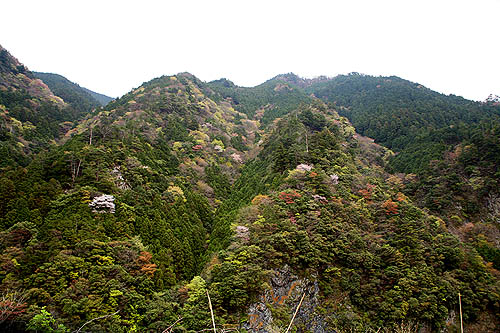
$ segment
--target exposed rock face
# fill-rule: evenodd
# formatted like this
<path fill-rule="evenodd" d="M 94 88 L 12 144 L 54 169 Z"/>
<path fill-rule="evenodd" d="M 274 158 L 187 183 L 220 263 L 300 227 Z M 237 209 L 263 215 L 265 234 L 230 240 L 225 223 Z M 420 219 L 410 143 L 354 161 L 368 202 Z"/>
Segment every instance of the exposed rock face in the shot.
<path fill-rule="evenodd" d="M 89 207 L 93 208 L 93 212 L 98 213 L 110 213 L 114 214 L 115 212 L 114 196 L 110 195 L 100 195 L 102 196 L 95 197 L 91 203 L 89 203 Z"/>
<path fill-rule="evenodd" d="M 293 327 L 297 328 L 297 332 L 310 332 L 321 333 L 326 332 L 324 328 L 324 318 L 315 312 L 318 302 L 319 288 L 317 282 L 312 282 L 306 279 L 300 279 L 292 273 L 289 267 L 285 267 L 276 271 L 270 282 L 270 289 L 265 291 L 260 297 L 260 301 L 251 305 L 248 310 L 249 317 L 249 321 L 244 323 L 243 327 L 250 332 L 269 333 L 273 332 L 277 330 L 284 331 L 287 327 L 278 327 L 274 322 L 272 310 L 279 308 L 285 309 L 291 319 L 303 295 L 305 295 L 301 306 L 293 323 Z"/>

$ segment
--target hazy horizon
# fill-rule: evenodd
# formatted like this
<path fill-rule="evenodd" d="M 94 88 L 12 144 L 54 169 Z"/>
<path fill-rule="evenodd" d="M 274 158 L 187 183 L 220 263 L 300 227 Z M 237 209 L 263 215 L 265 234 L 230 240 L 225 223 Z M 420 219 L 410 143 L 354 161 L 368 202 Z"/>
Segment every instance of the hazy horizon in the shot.
<path fill-rule="evenodd" d="M 330 77 L 355 72 L 376 76 L 397 76 L 445 94 L 452 94 L 475 100 L 483 100 L 490 94 L 500 94 L 500 68 L 497 64 L 498 51 L 496 17 L 500 9 L 500 0 L 482 0 L 472 3 L 465 1 L 423 1 L 416 3 L 403 3 L 399 1 L 353 1 L 348 3 L 337 1 L 312 1 L 307 3 L 287 1 L 240 3 L 225 0 L 212 3 L 200 1 L 168 2 L 145 1 L 138 5 L 131 1 L 80 1 L 68 2 L 57 0 L 46 2 L 20 0 L 2 5 L 5 13 L 20 13 L 20 15 L 5 15 L 3 22 L 5 27 L 0 36 L 0 44 L 32 71 L 60 74 L 81 86 L 112 97 L 119 97 L 143 83 L 160 76 L 188 72 L 205 81 L 227 78 L 240 86 L 256 86 L 277 75 L 292 72 L 301 77 L 311 78 L 323 75 Z"/>

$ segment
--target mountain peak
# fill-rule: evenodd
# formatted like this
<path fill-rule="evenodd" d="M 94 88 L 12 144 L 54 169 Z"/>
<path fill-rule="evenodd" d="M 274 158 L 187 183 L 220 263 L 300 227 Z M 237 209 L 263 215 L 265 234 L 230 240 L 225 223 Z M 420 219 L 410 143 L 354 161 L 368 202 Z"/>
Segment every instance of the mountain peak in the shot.
<path fill-rule="evenodd" d="M 231 81 L 226 78 L 220 78 L 222 79 L 214 80 L 209 82 L 210 84 L 219 85 L 220 85 L 227 88 L 233 88 L 237 86 Z"/>
<path fill-rule="evenodd" d="M 285 81 L 285 82 L 299 87 L 303 87 L 306 83 L 307 80 L 302 78 L 294 73 L 290 72 L 285 74 L 280 74 L 271 79 L 270 81 L 277 81 L 275 80 L 281 81 Z"/>

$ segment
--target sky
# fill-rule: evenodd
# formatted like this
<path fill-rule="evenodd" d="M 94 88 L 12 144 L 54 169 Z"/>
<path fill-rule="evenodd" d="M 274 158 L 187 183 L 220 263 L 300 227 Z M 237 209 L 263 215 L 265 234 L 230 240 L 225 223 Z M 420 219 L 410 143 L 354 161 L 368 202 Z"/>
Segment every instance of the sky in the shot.
<path fill-rule="evenodd" d="M 156 77 L 188 71 L 206 82 L 224 77 L 241 86 L 255 86 L 279 74 L 292 72 L 302 77 L 310 78 L 321 75 L 331 76 L 356 72 L 377 76 L 395 75 L 424 85 L 441 93 L 458 95 L 472 100 L 483 100 L 491 93 L 500 95 L 500 0 L 421 0 L 417 1 L 391 0 L 294 1 L 190 0 L 163 1 L 65 0 L 4 0 L 1 5 L 0 44 L 32 71 L 57 73 L 82 86 L 113 97 L 120 96 Z"/>

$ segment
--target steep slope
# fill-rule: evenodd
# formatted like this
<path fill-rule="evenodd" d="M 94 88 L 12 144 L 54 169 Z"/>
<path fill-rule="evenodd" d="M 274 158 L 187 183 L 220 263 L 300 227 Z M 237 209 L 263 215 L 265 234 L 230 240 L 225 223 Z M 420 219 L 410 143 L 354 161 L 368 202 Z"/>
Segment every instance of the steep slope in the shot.
<path fill-rule="evenodd" d="M 374 138 L 378 142 L 393 149 L 400 150 L 422 129 L 437 129 L 461 123 L 476 123 L 483 119 L 499 114 L 495 110 L 486 108 L 480 103 L 470 101 L 457 96 L 446 96 L 433 91 L 417 83 L 413 83 L 396 77 L 375 77 L 354 73 L 346 76 L 341 75 L 324 82 L 312 84 L 307 90 L 313 93 L 318 97 L 345 107 L 340 113 L 352 120 L 353 124 L 361 133 Z"/>
<path fill-rule="evenodd" d="M 445 96 L 417 84 L 395 77 L 375 77 L 353 73 L 332 78 L 301 79 L 294 75 L 280 76 L 289 83 L 336 105 L 340 113 L 352 121 L 358 131 L 373 138 L 379 143 L 395 150 L 396 154 L 389 159 L 388 169 L 399 172 L 416 173 L 415 181 L 406 190 L 406 194 L 414 197 L 418 205 L 452 221 L 448 226 L 456 235 L 481 247 L 493 263 L 498 261 L 499 244 L 495 240 L 498 236 L 497 222 L 498 218 L 498 161 L 497 152 L 499 144 L 498 132 L 500 108 L 495 97 L 491 96 L 483 103 L 469 101 L 457 96 Z M 473 230 L 483 230 L 471 234 L 470 229 L 473 224 Z"/>
<path fill-rule="evenodd" d="M 57 74 L 34 72 L 35 77 L 39 78 L 49 87 L 52 92 L 61 98 L 75 109 L 82 113 L 86 113 L 95 108 L 106 105 L 112 98 L 93 92 L 80 86 Z M 107 102 L 103 103 L 94 96 L 101 96 L 100 99 Z"/>
<path fill-rule="evenodd" d="M 413 196 L 418 205 L 448 219 L 448 228 L 465 241 L 469 241 L 492 262 L 499 268 L 500 248 L 498 241 L 498 186 L 500 179 L 498 172 L 499 159 L 498 154 L 500 143 L 498 135 L 500 108 L 494 96 L 490 96 L 484 103 L 469 101 L 457 96 L 446 96 L 432 91 L 420 85 L 395 77 L 374 77 L 356 74 L 346 75 L 319 82 L 307 82 L 306 90 L 339 106 L 339 112 L 350 119 L 358 131 L 374 138 L 378 142 L 397 151 L 396 155 L 390 159 L 389 166 L 391 170 L 417 173 L 416 181 L 406 190 L 406 194 Z"/>
<path fill-rule="evenodd" d="M 54 95 L 47 85 L 37 78 L 5 49 L 0 46 L 0 150 L 2 158 L 0 162 L 0 167 L 16 164 L 25 165 L 29 162 L 29 155 L 45 148 L 71 126 L 71 122 L 81 117 L 84 112 L 71 107 L 59 97 Z"/>
<path fill-rule="evenodd" d="M 500 108 L 491 104 L 474 102 L 457 96 L 446 96 L 433 91 L 421 85 L 396 77 L 374 77 L 356 73 L 352 73 L 317 82 L 312 82 L 306 90 L 318 97 L 338 105 L 340 113 L 350 119 L 353 124 L 361 134 L 374 138 L 376 142 L 401 153 L 395 159 L 391 166 L 397 171 L 415 172 L 425 168 L 429 161 L 434 158 L 439 158 L 449 145 L 458 143 L 465 138 L 464 128 L 478 124 L 482 121 L 499 121 Z"/>
<path fill-rule="evenodd" d="M 0 291 L 10 305 L 0 322 L 0 330 L 42 330 L 62 325 L 73 331 L 85 324 L 88 331 L 163 331 L 170 327 L 180 331 L 195 332 L 213 327 L 207 301 L 207 291 L 210 296 L 218 329 L 262 332 L 283 331 L 290 322 L 296 308 L 301 304 L 293 325 L 298 332 L 375 331 L 382 327 L 393 331 L 409 324 L 416 331 L 457 330 L 458 291 L 463 295 L 462 306 L 468 331 L 496 332 L 499 327 L 500 277 L 491 263 L 491 239 L 469 245 L 448 231 L 452 221 L 417 207 L 409 195 L 422 200 L 413 175 L 390 175 L 385 166 L 393 152 L 356 132 L 347 118 L 338 114 L 343 109 L 309 96 L 302 90 L 329 79 L 302 80 L 293 75 L 278 76 L 256 90 L 231 86 L 229 82 L 204 83 L 187 73 L 153 79 L 87 116 L 68 132 L 60 145 L 38 155 L 26 168 L 8 168 L 0 176 Z M 477 172 L 490 172 L 497 160 L 496 150 L 485 156 L 476 153 L 473 145 L 486 147 L 496 140 L 496 129 L 471 143 L 460 158 L 482 166 Z M 476 235 L 483 230 L 471 228 Z"/>
<path fill-rule="evenodd" d="M 0 46 L 0 85 L 2 91 L 23 91 L 33 97 L 36 97 L 44 101 L 51 101 L 59 105 L 63 104 L 63 101 L 59 98 L 55 97 L 43 82 L 36 79 L 32 72 L 31 72 L 5 49 Z"/>
<path fill-rule="evenodd" d="M 230 104 L 224 101 L 216 102 L 209 97 L 212 93 L 203 83 L 190 74 L 185 73 L 179 75 L 162 77 L 149 82 L 107 105 L 103 111 L 88 116 L 74 130 L 67 132 L 67 137 L 77 134 L 86 136 L 89 144 L 112 140 L 118 140 L 121 144 L 139 138 L 152 146 L 149 150 L 166 149 L 170 155 L 174 155 L 178 165 L 179 177 L 189 181 L 193 185 L 199 180 L 207 177 L 205 170 L 208 165 L 219 165 L 233 179 L 239 166 L 246 160 L 245 152 L 250 152 L 258 138 L 258 122 L 247 119 L 246 115 L 234 110 Z M 158 159 L 149 161 L 160 168 L 166 162 Z M 212 195 L 207 194 L 212 199 L 216 198 Z"/>
<path fill-rule="evenodd" d="M 448 228 L 463 240 L 472 244 L 485 259 L 493 264 L 496 269 L 500 269 L 500 232 L 499 228 L 500 214 L 500 195 L 499 191 L 500 179 L 499 167 L 500 163 L 500 124 L 492 123 L 470 128 L 470 135 L 458 144 L 448 147 L 441 157 L 432 161 L 427 167 L 406 190 L 407 194 L 412 196 L 419 205 L 428 209 L 435 214 L 447 217 Z"/>
<path fill-rule="evenodd" d="M 257 125 L 235 110 L 226 102 L 216 103 L 203 93 L 204 85 L 189 73 L 153 80 L 112 102 L 103 110 L 92 113 L 68 134 L 64 144 L 38 156 L 26 169 L 11 169 L 1 175 L 0 225 L 2 230 L 1 291 L 7 291 L 22 288 L 26 306 L 19 312 L 13 313 L 8 323 L 15 326 L 18 320 L 28 322 L 39 310 L 39 306 L 46 305 L 57 311 L 64 324 L 75 328 L 98 313 L 110 311 L 116 307 L 120 307 L 120 319 L 95 324 L 88 329 L 99 331 L 119 331 L 152 325 L 140 322 L 156 292 L 183 285 L 201 271 L 207 259 L 210 235 L 215 223 L 213 210 L 228 196 L 232 181 L 238 176 L 240 167 L 253 147 Z M 63 276 L 55 281 L 56 274 Z"/>
<path fill-rule="evenodd" d="M 220 303 L 218 313 L 231 313 L 226 322 L 235 323 L 235 313 L 245 313 L 249 316 L 243 327 L 255 332 L 284 331 L 302 298 L 303 302 L 295 323 L 299 331 L 365 331 L 385 327 L 396 330 L 397 323 L 414 323 L 412 330 L 456 330 L 457 294 L 467 295 L 468 303 L 464 305 L 467 321 L 473 322 L 482 317 L 481 331 L 495 332 L 499 323 L 494 314 L 498 311 L 499 276 L 496 270 L 485 264 L 474 248 L 462 242 L 447 230 L 446 222 L 419 209 L 402 192 L 412 180 L 403 175 L 395 176 L 385 173 L 380 163 L 386 150 L 355 134 L 347 121 L 322 108 L 312 107 L 280 121 L 264 143 L 264 147 L 255 162 L 261 166 L 248 172 L 258 174 L 254 181 L 267 184 L 236 217 L 232 227 L 234 231 L 233 242 L 210 268 L 206 287 Z"/>

